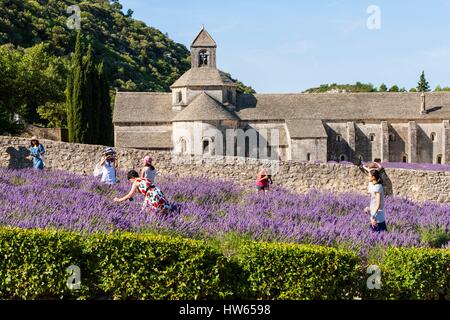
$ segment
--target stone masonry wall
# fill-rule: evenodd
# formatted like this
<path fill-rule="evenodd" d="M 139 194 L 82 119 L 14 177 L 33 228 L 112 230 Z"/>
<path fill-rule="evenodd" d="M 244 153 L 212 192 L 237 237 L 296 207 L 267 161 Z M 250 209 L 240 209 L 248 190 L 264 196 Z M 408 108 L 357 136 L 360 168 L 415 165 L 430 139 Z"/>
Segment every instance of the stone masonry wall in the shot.
<path fill-rule="evenodd" d="M 366 193 L 367 178 L 357 167 L 328 164 L 317 164 L 294 162 L 280 162 L 278 173 L 273 176 L 275 184 L 297 192 L 305 192 L 312 188 L 337 192 L 351 192 Z M 171 153 L 165 152 L 151 152 L 151 156 L 155 159 L 155 164 L 161 175 L 188 176 L 203 176 L 215 179 L 233 180 L 251 187 L 262 164 L 255 160 L 233 158 L 219 163 L 215 162 L 200 163 L 192 161 L 184 164 L 175 163 Z M 387 174 L 385 178 L 387 194 L 391 194 L 421 201 L 429 200 L 450 203 L 450 172 L 438 172 L 395 169 L 386 169 Z M 45 159 L 47 168 L 57 170 L 64 170 L 80 174 L 92 174 L 95 164 L 101 157 L 104 147 L 100 146 L 81 145 L 50 141 L 41 141 L 47 151 Z M 0 166 L 12 169 L 31 167 L 31 158 L 28 151 L 29 140 L 21 138 L 5 137 L 0 137 Z M 149 152 L 140 150 L 118 148 L 118 152 L 120 167 L 125 170 L 140 169 L 140 160 Z"/>

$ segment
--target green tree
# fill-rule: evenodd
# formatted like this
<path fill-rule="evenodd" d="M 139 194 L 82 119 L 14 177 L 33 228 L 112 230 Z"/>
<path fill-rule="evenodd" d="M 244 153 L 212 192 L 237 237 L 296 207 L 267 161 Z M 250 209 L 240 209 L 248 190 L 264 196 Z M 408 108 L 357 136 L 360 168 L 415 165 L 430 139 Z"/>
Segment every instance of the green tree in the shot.
<path fill-rule="evenodd" d="M 389 90 L 389 92 L 399 92 L 400 90 L 398 86 L 397 85 L 393 85 Z"/>
<path fill-rule="evenodd" d="M 76 41 L 75 50 L 72 56 L 71 71 L 68 77 L 66 93 L 67 95 L 67 113 L 69 137 L 69 141 L 73 143 L 83 143 L 86 139 L 83 127 L 83 86 L 83 59 L 81 39 L 81 33 L 78 32 Z"/>
<path fill-rule="evenodd" d="M 99 111 L 100 118 L 99 125 L 100 130 L 99 135 L 99 139 L 98 143 L 104 145 L 113 146 L 113 133 L 112 112 L 110 94 L 110 89 L 107 76 L 105 69 L 103 61 L 98 67 L 98 81 L 99 91 L 98 90 Z"/>
<path fill-rule="evenodd" d="M 430 90 L 430 86 L 427 80 L 426 79 L 424 71 L 423 70 L 419 80 L 417 88 L 418 93 L 419 92 L 429 92 Z"/>
<path fill-rule="evenodd" d="M 95 144 L 99 129 L 99 125 L 98 102 L 97 96 L 98 94 L 97 85 L 98 81 L 94 55 L 94 52 L 91 45 L 89 45 L 86 56 L 84 57 L 83 66 L 83 111 L 84 135 L 85 137 L 83 143 L 91 144 Z"/>
<path fill-rule="evenodd" d="M 67 102 L 66 100 L 69 135 L 70 142 L 89 144 L 95 144 L 112 145 L 113 135 L 112 113 L 110 95 L 110 89 L 104 63 L 96 64 L 95 53 L 92 45 L 89 45 L 86 53 L 83 57 L 81 35 L 79 32 L 77 39 L 74 53 L 72 59 L 71 73 L 68 78 L 66 91 L 67 97 Z"/>
<path fill-rule="evenodd" d="M 379 92 L 387 92 L 388 90 L 387 86 L 383 83 L 384 84 L 381 84 L 379 88 Z"/>

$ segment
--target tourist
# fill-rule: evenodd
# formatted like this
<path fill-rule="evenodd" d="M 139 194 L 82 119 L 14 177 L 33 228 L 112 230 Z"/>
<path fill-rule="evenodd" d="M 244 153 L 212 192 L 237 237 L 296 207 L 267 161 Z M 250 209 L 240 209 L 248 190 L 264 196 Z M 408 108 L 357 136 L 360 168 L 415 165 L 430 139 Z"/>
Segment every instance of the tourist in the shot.
<path fill-rule="evenodd" d="M 117 176 L 118 162 L 116 153 L 113 148 L 105 148 L 104 155 L 99 163 L 96 167 L 94 174 L 96 176 L 101 176 L 101 182 L 107 184 L 112 185 L 117 184 Z"/>
<path fill-rule="evenodd" d="M 358 165 L 359 169 L 366 175 L 367 175 L 369 178 L 372 171 L 379 171 L 381 175 L 383 172 L 384 174 L 384 169 L 381 164 L 380 161 L 375 161 L 371 163 L 364 165 L 363 165 L 361 161 L 360 162 Z"/>
<path fill-rule="evenodd" d="M 368 190 L 370 194 L 371 198 L 370 203 L 370 207 L 366 208 L 365 211 L 366 213 L 370 214 L 370 220 L 371 224 L 370 226 L 371 230 L 378 233 L 387 231 L 385 219 L 384 192 L 383 181 L 379 170 L 371 170 L 370 173 Z"/>
<path fill-rule="evenodd" d="M 153 159 L 151 157 L 147 156 L 142 160 L 144 166 L 141 170 L 140 175 L 141 178 L 145 178 L 150 180 L 151 181 L 156 185 L 157 185 L 156 176 L 157 176 L 157 172 L 155 168 L 152 163 L 153 163 Z"/>
<path fill-rule="evenodd" d="M 133 202 L 133 197 L 135 193 L 142 194 L 145 196 L 143 205 L 143 209 L 147 209 L 151 212 L 160 213 L 166 214 L 172 209 L 161 190 L 157 187 L 154 184 L 151 180 L 144 178 L 139 178 L 139 174 L 135 171 L 129 171 L 127 178 L 132 184 L 130 192 L 125 196 L 121 198 L 114 198 L 114 201 L 118 203 L 123 202 L 128 200 Z"/>
<path fill-rule="evenodd" d="M 44 160 L 43 156 L 44 156 L 46 152 L 44 147 L 38 140 L 36 136 L 33 136 L 31 139 L 30 153 L 33 158 L 33 168 L 39 170 L 43 170 L 45 166 Z"/>
<path fill-rule="evenodd" d="M 266 169 L 262 169 L 259 173 L 257 177 L 256 186 L 258 192 L 267 192 L 269 191 L 271 178 L 268 174 Z"/>

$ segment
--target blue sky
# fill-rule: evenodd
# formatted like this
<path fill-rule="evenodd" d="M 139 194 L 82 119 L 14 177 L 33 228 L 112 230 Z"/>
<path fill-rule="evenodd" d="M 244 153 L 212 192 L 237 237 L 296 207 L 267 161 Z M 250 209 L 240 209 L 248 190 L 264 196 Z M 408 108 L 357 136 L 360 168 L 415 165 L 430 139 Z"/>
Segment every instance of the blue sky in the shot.
<path fill-rule="evenodd" d="M 408 89 L 416 86 L 421 71 L 424 70 L 433 89 L 437 85 L 450 86 L 450 0 L 398 0 L 394 1 L 376 0 L 319 0 L 315 1 L 281 0 L 274 1 L 260 0 L 173 0 L 169 1 L 155 0 L 121 0 L 125 12 L 129 8 L 134 11 L 134 17 L 169 34 L 172 39 L 188 47 L 203 23 L 218 44 L 218 67 L 254 88 L 261 93 L 294 93 L 326 83 L 339 83 L 370 82 L 377 86 L 384 82 L 389 86 L 395 84 Z M 381 11 L 381 30 L 370 30 L 367 26 L 368 15 L 367 10 L 370 5 L 377 5 Z"/>

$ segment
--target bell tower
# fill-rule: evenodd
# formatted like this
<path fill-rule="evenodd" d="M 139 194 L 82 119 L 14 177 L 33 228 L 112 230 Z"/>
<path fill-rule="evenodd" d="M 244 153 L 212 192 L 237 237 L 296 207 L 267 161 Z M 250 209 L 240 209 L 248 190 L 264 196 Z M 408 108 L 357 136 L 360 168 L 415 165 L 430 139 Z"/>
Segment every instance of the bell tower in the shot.
<path fill-rule="evenodd" d="M 217 45 L 211 36 L 203 26 L 201 30 L 191 45 L 191 67 L 194 68 L 204 68 L 202 67 L 216 68 L 216 55 Z"/>

